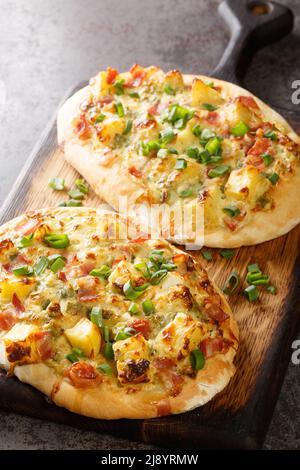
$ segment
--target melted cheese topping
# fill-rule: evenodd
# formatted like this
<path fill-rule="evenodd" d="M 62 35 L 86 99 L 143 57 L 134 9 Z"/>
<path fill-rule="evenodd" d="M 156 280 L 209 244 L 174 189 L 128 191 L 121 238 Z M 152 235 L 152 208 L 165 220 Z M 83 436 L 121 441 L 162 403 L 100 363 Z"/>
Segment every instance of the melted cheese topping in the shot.
<path fill-rule="evenodd" d="M 279 130 L 274 123 L 266 122 L 258 104 L 253 97 L 239 96 L 233 99 L 222 87 L 195 78 L 191 86 L 186 84 L 180 71 L 164 72 L 156 67 L 143 68 L 136 64 L 128 72 L 120 73 L 110 68 L 98 74 L 90 83 L 88 98 L 82 103 L 79 114 L 74 120 L 74 132 L 82 142 L 92 142 L 94 152 L 104 152 L 106 165 L 117 158 L 122 169 L 144 188 L 143 195 L 138 202 L 165 203 L 173 204 L 179 199 L 187 203 L 195 198 L 204 205 L 205 227 L 209 232 L 221 226 L 232 232 L 246 224 L 250 213 L 254 211 L 268 211 L 274 208 L 274 193 L 280 181 L 291 178 L 295 165 L 299 165 L 299 147 Z"/>
<path fill-rule="evenodd" d="M 16 365 L 28 363 L 45 362 L 59 374 L 68 376 L 75 386 L 89 386 L 106 373 L 106 379 L 114 381 L 125 387 L 158 384 L 173 393 L 172 384 L 166 385 L 164 371 L 183 377 L 195 377 L 189 356 L 197 348 L 206 358 L 215 353 L 224 354 L 231 344 L 229 338 L 223 337 L 222 327 L 229 318 L 222 308 L 222 300 L 211 285 L 204 271 L 196 271 L 192 258 L 161 240 L 123 240 L 111 239 L 108 235 L 125 226 L 117 215 L 107 214 L 99 216 L 92 210 L 79 214 L 71 209 L 61 215 L 59 210 L 48 213 L 36 213 L 26 216 L 14 227 L 0 233 L 1 270 L 0 275 L 0 364 L 11 372 Z"/>

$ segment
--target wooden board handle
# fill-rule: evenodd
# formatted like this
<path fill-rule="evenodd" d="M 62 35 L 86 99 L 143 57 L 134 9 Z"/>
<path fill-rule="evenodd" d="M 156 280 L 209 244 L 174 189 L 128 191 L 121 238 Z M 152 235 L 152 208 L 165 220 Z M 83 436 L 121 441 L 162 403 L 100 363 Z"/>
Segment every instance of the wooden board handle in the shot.
<path fill-rule="evenodd" d="M 231 35 L 229 42 L 218 65 L 212 74 L 212 76 L 239 84 L 241 83 L 247 67 L 256 51 L 261 48 L 278 40 L 290 33 L 292 31 L 294 22 L 294 16 L 291 10 L 287 7 L 271 1 L 233 0 L 224 0 L 219 7 L 219 12 L 229 27 Z"/>

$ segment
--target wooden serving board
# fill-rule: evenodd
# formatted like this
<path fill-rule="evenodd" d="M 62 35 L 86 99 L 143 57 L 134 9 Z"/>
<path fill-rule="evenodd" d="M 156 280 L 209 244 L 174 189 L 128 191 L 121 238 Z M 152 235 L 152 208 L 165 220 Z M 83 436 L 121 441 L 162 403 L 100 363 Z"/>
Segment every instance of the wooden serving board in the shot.
<path fill-rule="evenodd" d="M 244 279 L 248 263 L 258 263 L 264 272 L 269 274 L 272 282 L 279 292 L 274 296 L 265 292 L 261 294 L 259 301 L 250 303 L 240 293 L 230 298 L 230 303 L 240 328 L 240 345 L 235 362 L 237 371 L 227 388 L 206 405 L 193 411 L 180 415 L 149 420 L 129 420 L 107 421 L 88 418 L 71 413 L 54 405 L 39 392 L 28 385 L 22 384 L 16 379 L 0 372 L 0 409 L 11 411 L 95 431 L 104 432 L 128 438 L 170 447 L 213 448 L 219 447 L 256 448 L 261 446 L 281 387 L 290 356 L 290 346 L 300 326 L 299 308 L 300 304 L 300 246 L 299 241 L 300 225 L 287 235 L 263 244 L 239 249 L 231 260 L 222 259 L 217 250 L 213 250 L 214 258 L 212 262 L 205 262 L 199 252 L 193 252 L 206 266 L 211 276 L 221 288 L 229 274 L 236 269 Z M 57 146 L 55 118 L 53 119 L 16 182 L 0 213 L 0 224 L 28 210 L 57 206 L 68 195 L 48 189 L 49 178 L 58 176 L 65 178 L 67 186 L 71 187 L 78 174 L 65 162 L 61 149 Z M 83 205 L 97 207 L 101 201 L 92 192 L 85 201 Z"/>

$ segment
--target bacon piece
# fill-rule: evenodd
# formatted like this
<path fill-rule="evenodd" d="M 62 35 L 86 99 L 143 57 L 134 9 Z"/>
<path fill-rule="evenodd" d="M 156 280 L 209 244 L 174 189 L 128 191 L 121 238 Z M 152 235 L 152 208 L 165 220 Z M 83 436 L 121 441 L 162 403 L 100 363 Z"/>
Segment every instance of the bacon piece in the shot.
<path fill-rule="evenodd" d="M 140 235 L 140 236 L 134 239 L 131 239 L 131 242 L 134 243 L 143 243 L 143 242 L 148 240 L 152 237 L 151 236 L 150 234 L 143 234 L 145 235 Z"/>
<path fill-rule="evenodd" d="M 146 339 L 148 339 L 151 331 L 151 327 L 149 321 L 146 319 L 137 319 L 128 324 L 130 325 L 129 326 L 136 330 L 138 332 L 142 334 L 145 338 Z"/>
<path fill-rule="evenodd" d="M 247 155 L 253 155 L 258 156 L 264 153 L 270 153 L 272 152 L 272 148 L 270 144 L 270 139 L 266 138 L 259 138 L 261 139 L 257 139 L 252 147 L 248 150 Z"/>
<path fill-rule="evenodd" d="M 228 350 L 229 345 L 224 342 L 223 338 L 208 338 L 201 341 L 199 347 L 200 349 L 203 353 L 205 357 L 206 358 L 210 357 L 215 354 L 221 352 L 225 353 L 227 349 Z"/>
<path fill-rule="evenodd" d="M 204 309 L 207 315 L 214 321 L 219 322 L 223 322 L 229 318 L 229 315 L 221 308 L 221 304 L 219 296 L 213 295 L 205 299 Z"/>
<path fill-rule="evenodd" d="M 171 378 L 172 386 L 170 392 L 169 392 L 172 397 L 175 397 L 180 394 L 181 391 L 183 387 L 184 382 L 184 378 L 180 375 L 174 372 L 171 374 Z"/>
<path fill-rule="evenodd" d="M 172 359 L 164 357 L 163 358 L 159 357 L 158 357 L 153 360 L 153 366 L 160 370 L 167 370 L 171 369 L 175 366 L 175 362 Z"/>
<path fill-rule="evenodd" d="M 18 262 L 22 263 L 27 264 L 27 265 L 32 263 L 32 261 L 22 253 L 19 253 L 15 260 L 18 264 Z"/>
<path fill-rule="evenodd" d="M 204 119 L 208 122 L 208 123 L 213 125 L 218 123 L 219 119 L 219 117 L 218 113 L 214 112 L 215 111 L 210 111 Z"/>
<path fill-rule="evenodd" d="M 234 222 L 229 221 L 225 219 L 224 220 L 224 224 L 228 227 L 231 232 L 232 230 L 232 232 L 236 230 L 237 226 L 238 225 Z"/>
<path fill-rule="evenodd" d="M 0 312 L 0 329 L 6 331 L 11 329 L 17 321 L 16 316 L 15 318 L 14 313 L 8 310 L 6 311 Z"/>
<path fill-rule="evenodd" d="M 96 387 L 102 382 L 102 378 L 95 370 L 93 366 L 85 362 L 76 362 L 67 369 L 65 373 L 70 379 L 74 386 L 78 388 L 91 388 Z"/>
<path fill-rule="evenodd" d="M 60 271 L 58 274 L 58 276 L 57 276 L 59 280 L 61 280 L 63 282 L 67 282 L 67 280 L 66 273 L 64 271 Z"/>
<path fill-rule="evenodd" d="M 48 332 L 39 332 L 35 334 L 36 347 L 38 354 L 40 357 L 42 361 L 43 361 L 47 360 L 51 358 L 53 354 L 52 343 L 52 338 L 50 333 Z"/>
<path fill-rule="evenodd" d="M 20 232 L 25 236 L 31 235 L 33 233 L 38 229 L 41 224 L 41 222 L 40 220 L 32 219 L 24 219 L 14 228 L 17 229 L 15 230 Z"/>
<path fill-rule="evenodd" d="M 67 278 L 68 279 L 72 279 L 86 276 L 95 268 L 96 264 L 94 261 L 89 260 L 79 264 L 72 264 L 77 261 L 77 257 L 76 259 L 74 258 L 70 263 L 65 274 Z"/>
<path fill-rule="evenodd" d="M 154 128 L 158 125 L 154 119 L 144 119 L 136 123 L 135 127 L 139 129 Z"/>
<path fill-rule="evenodd" d="M 169 399 L 165 399 L 156 403 L 157 412 L 157 416 L 160 417 L 166 416 L 170 414 L 171 414 L 171 404 Z"/>
<path fill-rule="evenodd" d="M 141 178 L 142 176 L 142 175 L 141 171 L 136 168 L 135 166 L 130 166 L 132 167 L 129 167 L 128 171 L 129 173 L 137 178 Z"/>
<path fill-rule="evenodd" d="M 117 76 L 118 75 L 118 71 L 116 69 L 109 67 L 107 67 L 107 76 L 106 80 L 108 84 L 112 84 Z"/>
<path fill-rule="evenodd" d="M 77 281 L 79 288 L 78 293 L 78 297 L 79 301 L 84 302 L 93 302 L 97 300 L 99 296 L 97 293 L 96 288 L 98 283 L 99 283 L 98 279 L 97 279 L 90 277 L 84 277 L 86 278 L 81 278 Z"/>
<path fill-rule="evenodd" d="M 79 139 L 83 140 L 87 140 L 91 137 L 91 133 L 89 127 L 85 114 L 81 114 L 79 117 L 74 120 L 74 129 Z"/>
<path fill-rule="evenodd" d="M 259 109 L 259 107 L 255 100 L 252 96 L 240 96 L 236 98 L 236 100 L 244 105 L 249 108 L 255 109 Z"/>
<path fill-rule="evenodd" d="M 23 312 L 25 311 L 25 307 L 24 306 L 18 297 L 16 293 L 14 293 L 12 297 L 12 303 L 18 312 Z"/>
<path fill-rule="evenodd" d="M 140 86 L 146 76 L 146 73 L 144 69 L 138 64 L 134 64 L 131 68 L 130 70 L 133 80 L 130 81 L 125 84 L 124 85 L 124 86 L 129 88 L 136 87 Z"/>

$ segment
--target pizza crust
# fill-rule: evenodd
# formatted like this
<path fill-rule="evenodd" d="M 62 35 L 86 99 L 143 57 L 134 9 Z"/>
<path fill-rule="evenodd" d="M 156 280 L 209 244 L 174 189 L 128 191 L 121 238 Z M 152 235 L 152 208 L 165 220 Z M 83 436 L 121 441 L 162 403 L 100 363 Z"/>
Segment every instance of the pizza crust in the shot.
<path fill-rule="evenodd" d="M 188 378 L 181 392 L 175 397 L 166 397 L 166 393 L 162 388 L 158 388 L 154 385 L 146 390 L 141 387 L 134 393 L 125 393 L 125 389 L 119 385 L 117 381 L 112 381 L 103 376 L 103 382 L 96 388 L 85 389 L 74 387 L 68 378 L 57 374 L 55 370 L 44 363 L 27 364 L 15 367 L 14 374 L 22 381 L 36 388 L 46 395 L 56 404 L 78 414 L 101 419 L 117 419 L 121 418 L 138 419 L 152 418 L 163 415 L 162 409 L 167 409 L 169 414 L 181 413 L 203 405 L 210 400 L 226 386 L 236 370 L 233 362 L 238 346 L 238 340 L 239 336 L 238 327 L 228 303 L 223 293 L 210 281 L 216 293 L 220 295 L 222 308 L 230 317 L 222 324 L 223 336 L 230 339 L 232 343 L 225 354 L 218 353 L 206 360 L 205 367 L 197 373 L 196 378 Z M 46 209 L 30 212 L 31 216 L 35 214 L 48 215 L 62 218 L 71 214 L 76 216 L 93 215 L 100 216 L 111 212 L 105 210 L 77 207 L 79 208 L 66 208 Z M 0 230 L 0 235 L 4 235 L 7 230 L 11 230 L 19 223 L 23 216 L 20 216 L 4 224 Z M 203 275 L 203 268 L 198 261 L 193 260 L 196 272 Z M 175 254 L 183 252 L 179 249 L 172 247 Z"/>
<path fill-rule="evenodd" d="M 72 125 L 73 118 L 77 115 L 79 106 L 89 92 L 86 86 L 68 99 L 59 111 L 57 121 L 58 141 L 62 146 L 67 161 L 88 181 L 95 192 L 116 210 L 119 210 L 119 196 L 127 197 L 129 207 L 137 202 L 146 191 L 146 187 L 141 184 L 137 184 L 130 175 L 122 172 L 117 160 L 110 166 L 104 166 L 101 154 L 93 153 L 90 142 L 82 144 L 74 135 Z M 299 199 L 300 175 L 300 168 L 298 167 L 289 181 L 280 180 L 273 190 L 275 206 L 272 210 L 256 212 L 252 211 L 249 215 L 248 223 L 235 232 L 230 232 L 224 226 L 212 231 L 204 231 L 204 244 L 210 247 L 231 248 L 261 243 L 285 234 L 300 222 L 300 205 L 293 202 Z M 206 76 L 198 75 L 196 76 L 204 81 L 212 79 L 217 86 L 221 86 L 231 97 L 236 97 L 241 95 L 254 97 L 260 107 L 263 116 L 265 120 L 275 123 L 279 130 L 288 136 L 291 140 L 300 145 L 300 138 L 293 130 L 284 118 L 248 91 L 234 84 Z M 196 75 L 184 75 L 185 84 L 191 84 Z M 179 243 L 184 243 L 184 241 L 175 240 Z"/>

